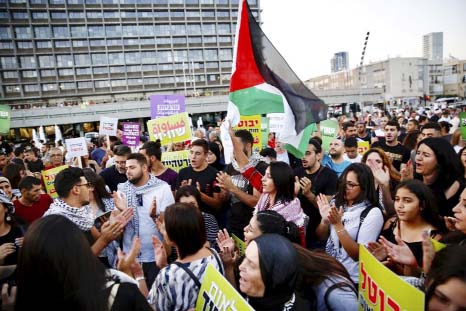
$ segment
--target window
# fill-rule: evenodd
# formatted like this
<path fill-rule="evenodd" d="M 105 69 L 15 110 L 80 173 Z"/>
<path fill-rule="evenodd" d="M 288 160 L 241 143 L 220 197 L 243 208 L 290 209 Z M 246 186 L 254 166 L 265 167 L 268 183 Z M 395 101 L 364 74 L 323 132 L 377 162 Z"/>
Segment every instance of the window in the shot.
<path fill-rule="evenodd" d="M 185 35 L 186 33 L 186 28 L 184 24 L 176 24 L 171 26 L 171 31 L 172 35 Z"/>
<path fill-rule="evenodd" d="M 143 79 L 137 78 L 139 79 L 128 79 L 128 85 L 142 85 L 143 83 Z"/>
<path fill-rule="evenodd" d="M 65 0 L 49 0 L 50 4 L 64 4 L 65 2 Z"/>
<path fill-rule="evenodd" d="M 173 44 L 176 44 L 185 45 L 187 41 L 185 37 L 173 37 L 172 40 Z"/>
<path fill-rule="evenodd" d="M 125 87 L 126 85 L 126 81 L 121 79 L 117 80 L 112 80 L 111 82 L 111 86 L 114 87 Z"/>
<path fill-rule="evenodd" d="M 188 24 L 187 27 L 187 33 L 190 35 L 197 35 L 201 33 L 201 28 L 199 24 Z"/>
<path fill-rule="evenodd" d="M 43 55 L 45 56 L 39 56 L 39 63 L 40 67 L 54 67 L 55 65 L 55 60 L 53 56 L 47 55 Z"/>
<path fill-rule="evenodd" d="M 155 36 L 155 29 L 153 25 L 140 25 L 136 28 L 138 29 L 138 35 L 141 36 L 151 36 L 151 37 Z"/>
<path fill-rule="evenodd" d="M 60 67 L 72 67 L 73 65 L 73 56 L 71 55 L 57 55 L 57 66 Z"/>
<path fill-rule="evenodd" d="M 134 18 L 135 20 L 136 16 L 136 12 L 134 11 L 122 11 L 121 13 L 121 17 L 124 18 Z"/>
<path fill-rule="evenodd" d="M 202 42 L 202 38 L 200 37 L 189 37 L 188 39 L 188 43 L 191 44 L 201 44 Z"/>
<path fill-rule="evenodd" d="M 107 37 L 119 37 L 121 36 L 121 32 L 122 30 L 121 26 L 117 25 L 110 25 L 112 26 L 107 25 L 106 27 L 105 25 L 105 30 Z"/>
<path fill-rule="evenodd" d="M 28 19 L 28 15 L 27 12 L 13 12 L 12 17 L 14 18 L 12 19 L 21 20 Z"/>
<path fill-rule="evenodd" d="M 155 18 L 159 19 L 168 18 L 169 14 L 168 16 L 168 11 L 155 11 Z"/>
<path fill-rule="evenodd" d="M 29 70 L 25 71 L 22 71 L 22 77 L 25 78 L 36 78 L 37 76 L 37 71 L 33 70 Z"/>
<path fill-rule="evenodd" d="M 171 63 L 173 61 L 172 56 L 172 52 L 170 51 L 161 51 L 157 53 L 156 59 L 156 63 L 165 63 L 169 62 Z"/>
<path fill-rule="evenodd" d="M 71 29 L 71 33 L 72 37 L 87 37 L 87 27 L 85 26 L 72 26 Z"/>
<path fill-rule="evenodd" d="M 125 71 L 125 67 L 123 66 L 112 66 L 114 67 L 110 67 L 110 73 L 124 73 Z"/>
<path fill-rule="evenodd" d="M 151 11 L 138 11 L 137 15 L 138 15 L 139 18 L 152 18 L 153 16 L 153 12 Z"/>
<path fill-rule="evenodd" d="M 82 82 L 78 82 L 78 89 L 91 89 L 93 88 L 93 84 L 92 81 L 80 81 Z"/>
<path fill-rule="evenodd" d="M 55 84 L 42 84 L 42 91 L 46 92 L 49 91 L 57 91 L 58 89 L 57 85 Z"/>
<path fill-rule="evenodd" d="M 37 41 L 36 43 L 36 47 L 39 49 L 45 49 L 52 48 L 52 42 L 50 41 Z"/>
<path fill-rule="evenodd" d="M 91 75 L 92 71 L 91 72 L 91 68 L 77 68 L 76 71 L 76 75 Z"/>
<path fill-rule="evenodd" d="M 10 28 L 8 27 L 0 27 L 0 39 L 11 39 L 11 35 Z"/>
<path fill-rule="evenodd" d="M 63 82 L 65 83 L 60 83 L 59 86 L 60 90 L 72 90 L 76 88 L 76 86 L 74 82 Z"/>
<path fill-rule="evenodd" d="M 32 38 L 32 32 L 30 27 L 15 27 L 15 32 L 16 38 L 21 39 L 27 39 Z"/>
<path fill-rule="evenodd" d="M 103 53 L 99 53 L 101 54 L 93 54 L 91 55 L 92 59 L 92 64 L 95 65 L 106 65 L 107 63 L 107 55 Z"/>
<path fill-rule="evenodd" d="M 88 45 L 88 44 L 87 40 L 74 40 L 72 41 L 73 47 L 87 47 Z"/>
<path fill-rule="evenodd" d="M 100 39 L 102 40 L 90 40 L 90 46 L 93 47 L 102 47 L 106 45 L 104 39 Z"/>
<path fill-rule="evenodd" d="M 203 35 L 215 35 L 216 33 L 215 24 L 202 24 L 202 31 Z"/>
<path fill-rule="evenodd" d="M 95 81 L 95 87 L 98 88 L 106 88 L 110 87 L 110 82 L 107 80 L 103 80 L 105 81 Z"/>
<path fill-rule="evenodd" d="M 52 77 L 56 76 L 56 71 L 54 70 L 41 70 L 41 77 Z"/>
<path fill-rule="evenodd" d="M 123 36 L 137 36 L 138 34 L 138 30 L 136 25 L 124 25 L 122 31 Z"/>
<path fill-rule="evenodd" d="M 184 11 L 171 11 L 170 14 L 171 18 L 175 18 L 184 19 Z"/>
<path fill-rule="evenodd" d="M 205 18 L 214 18 L 215 16 L 215 12 L 211 10 L 206 10 L 202 11 L 202 17 Z"/>
<path fill-rule="evenodd" d="M 74 73 L 73 69 L 59 69 L 58 74 L 59 72 L 59 76 L 73 76 L 74 74 Z"/>
<path fill-rule="evenodd" d="M 119 12 L 117 11 L 104 11 L 103 15 L 104 19 L 119 18 Z"/>
<path fill-rule="evenodd" d="M 118 53 L 109 53 L 108 56 L 110 65 L 111 64 L 125 64 L 125 58 L 124 53 L 120 52 Z"/>
<path fill-rule="evenodd" d="M 13 79 L 18 78 L 18 72 L 16 71 L 7 71 L 3 72 L 3 78 L 6 79 Z"/>
<path fill-rule="evenodd" d="M 174 61 L 177 62 L 186 62 L 188 61 L 187 52 L 186 50 L 178 50 L 174 51 Z"/>
<path fill-rule="evenodd" d="M 232 42 L 232 38 L 229 36 L 220 36 L 219 38 L 219 42 L 222 43 L 228 43 Z"/>
<path fill-rule="evenodd" d="M 36 84 L 27 84 L 29 85 L 24 85 L 24 91 L 27 92 L 39 92 L 40 90 L 40 86 Z"/>
<path fill-rule="evenodd" d="M 58 48 L 69 48 L 71 45 L 69 41 L 59 40 L 61 41 L 55 41 L 55 47 Z"/>
<path fill-rule="evenodd" d="M 122 40 L 120 39 L 110 39 L 112 40 L 107 40 L 107 46 L 121 46 L 122 44 Z"/>
<path fill-rule="evenodd" d="M 190 50 L 188 53 L 188 57 L 189 61 L 198 61 L 203 60 L 202 50 Z"/>
<path fill-rule="evenodd" d="M 216 43 L 217 42 L 217 38 L 214 36 L 207 36 L 209 37 L 204 37 L 203 43 L 204 42 L 206 44 L 212 43 Z"/>
<path fill-rule="evenodd" d="M 69 34 L 68 27 L 64 26 L 54 26 L 53 29 L 53 33 L 54 37 L 59 38 L 64 38 L 69 37 Z"/>
<path fill-rule="evenodd" d="M 126 39 L 123 41 L 123 45 L 128 46 L 139 45 L 139 40 L 137 39 Z"/>
<path fill-rule="evenodd" d="M 139 52 L 125 52 L 125 59 L 127 64 L 138 64 L 140 63 L 140 59 L 141 57 Z"/>
<path fill-rule="evenodd" d="M 49 39 L 52 37 L 50 27 L 45 26 L 39 26 L 41 27 L 36 26 L 35 28 L 34 26 L 34 33 L 36 38 L 40 38 Z"/>
<path fill-rule="evenodd" d="M 221 34 L 230 34 L 231 32 L 231 28 L 230 24 L 218 24 L 218 33 Z"/>
<path fill-rule="evenodd" d="M 16 93 L 20 92 L 20 86 L 18 85 L 7 85 L 9 86 L 5 86 L 5 93 Z"/>
<path fill-rule="evenodd" d="M 127 72 L 140 72 L 141 70 L 141 66 L 139 65 L 135 66 L 135 65 L 131 66 L 127 66 Z"/>
<path fill-rule="evenodd" d="M 85 17 L 85 13 L 82 11 L 70 11 L 69 14 L 69 18 L 72 19 L 84 19 Z"/>
<path fill-rule="evenodd" d="M 33 42 L 29 41 L 18 41 L 17 43 L 18 49 L 33 49 L 34 45 L 33 46 Z"/>
<path fill-rule="evenodd" d="M 171 45 L 172 40 L 169 38 L 160 37 L 156 39 L 156 43 L 159 45 Z"/>
<path fill-rule="evenodd" d="M 36 66 L 36 62 L 34 56 L 21 56 L 20 59 L 21 68 L 35 68 Z"/>
<path fill-rule="evenodd" d="M 102 26 L 88 26 L 88 32 L 90 37 L 104 37 L 105 35 L 104 27 Z"/>
<path fill-rule="evenodd" d="M 139 40 L 141 45 L 155 45 L 155 39 L 153 38 L 144 38 Z"/>
<path fill-rule="evenodd" d="M 14 49 L 14 46 L 12 42 L 0 42 L 0 49 Z"/>
<path fill-rule="evenodd" d="M 102 12 L 100 11 L 87 11 L 87 18 L 92 19 L 101 19 L 103 16 Z"/>
<path fill-rule="evenodd" d="M 229 11 L 225 11 L 221 10 L 223 11 L 217 11 L 217 17 L 220 18 L 229 18 Z"/>
<path fill-rule="evenodd" d="M 144 81 L 144 85 L 157 85 L 158 83 L 158 79 L 156 78 L 145 78 Z"/>
<path fill-rule="evenodd" d="M 149 52 L 141 52 L 141 61 L 143 64 L 147 64 L 154 63 L 156 58 L 156 53 L 151 51 L 147 51 Z"/>
<path fill-rule="evenodd" d="M 108 68 L 106 67 L 94 67 L 93 69 L 93 73 L 96 75 L 107 75 L 108 73 Z"/>
<path fill-rule="evenodd" d="M 54 19 L 67 19 L 67 15 L 66 12 L 62 11 L 52 11 L 51 14 L 51 18 Z"/>
<path fill-rule="evenodd" d="M 186 13 L 186 17 L 189 18 L 198 19 L 200 16 L 200 12 L 198 11 L 187 11 Z"/>
<path fill-rule="evenodd" d="M 163 84 L 174 84 L 175 82 L 174 77 L 163 77 L 161 78 L 160 79 L 160 83 Z"/>
<path fill-rule="evenodd" d="M 9 17 L 8 12 L 4 11 L 0 11 L 0 19 L 8 19 Z M 1 4 L 1 0 L 0 2 Z"/>
<path fill-rule="evenodd" d="M 47 4 L 47 0 L 30 0 L 30 4 L 34 5 L 35 4 Z"/>
<path fill-rule="evenodd" d="M 1 67 L 4 69 L 10 69 L 17 68 L 17 62 L 15 57 L 1 57 L 0 63 L 1 61 Z"/>
<path fill-rule="evenodd" d="M 70 4 L 83 4 L 84 2 L 84 0 L 67 0 L 67 3 Z"/>
<path fill-rule="evenodd" d="M 48 16 L 48 12 L 42 11 L 38 12 L 32 12 L 32 18 L 33 20 L 38 19 L 48 19 L 49 15 Z"/>
<path fill-rule="evenodd" d="M 232 60 L 232 50 L 230 49 L 220 49 L 219 54 L 220 61 L 221 60 Z"/>

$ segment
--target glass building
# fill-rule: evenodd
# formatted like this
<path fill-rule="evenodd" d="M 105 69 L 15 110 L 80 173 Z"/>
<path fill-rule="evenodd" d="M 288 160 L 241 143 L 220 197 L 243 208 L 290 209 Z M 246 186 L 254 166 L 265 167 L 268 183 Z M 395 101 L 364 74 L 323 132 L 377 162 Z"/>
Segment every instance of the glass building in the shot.
<path fill-rule="evenodd" d="M 113 99 L 117 96 L 128 94 L 145 97 L 156 92 L 172 93 L 177 92 L 192 95 L 222 94 L 227 91 L 230 77 L 238 6 L 238 0 L 0 0 L 0 60 L 1 98 L 4 103 L 18 105 L 38 103 L 52 105 L 63 101 L 94 97 Z M 256 18 L 260 20 L 259 0 L 248 0 Z"/>

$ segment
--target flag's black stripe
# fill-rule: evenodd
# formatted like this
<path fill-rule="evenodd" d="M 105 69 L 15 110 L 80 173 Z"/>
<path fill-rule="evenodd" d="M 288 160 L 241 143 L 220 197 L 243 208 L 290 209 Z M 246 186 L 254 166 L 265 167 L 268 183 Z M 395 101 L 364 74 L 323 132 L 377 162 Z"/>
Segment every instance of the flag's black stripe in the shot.
<path fill-rule="evenodd" d="M 248 5 L 248 10 L 250 33 L 255 61 L 265 81 L 282 91 L 294 115 L 296 132 L 299 133 L 310 124 L 315 122 L 319 122 L 326 119 L 328 108 L 326 104 L 309 90 L 292 70 L 285 60 L 275 48 L 265 35 L 257 23 Z"/>

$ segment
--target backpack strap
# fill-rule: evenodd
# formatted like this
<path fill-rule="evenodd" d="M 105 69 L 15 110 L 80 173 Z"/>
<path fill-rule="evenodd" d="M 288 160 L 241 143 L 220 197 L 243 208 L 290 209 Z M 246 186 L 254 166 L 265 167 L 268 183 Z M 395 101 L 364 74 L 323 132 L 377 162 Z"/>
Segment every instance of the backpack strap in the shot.
<path fill-rule="evenodd" d="M 208 250 L 212 253 L 215 258 L 218 265 L 220 269 L 221 274 L 224 275 L 225 275 L 224 269 L 221 259 L 219 257 L 218 253 L 213 249 L 212 248 L 208 248 Z"/>
<path fill-rule="evenodd" d="M 326 307 L 328 311 L 331 311 L 332 309 L 330 306 L 328 299 L 330 294 L 333 290 L 341 288 L 346 287 L 350 288 L 356 295 L 357 297 L 357 292 L 354 287 L 349 284 L 345 282 L 338 282 L 340 283 L 336 283 L 327 288 L 327 289 L 324 296 L 324 300 Z"/>
<path fill-rule="evenodd" d="M 172 263 L 176 265 L 185 271 L 191 278 L 194 282 L 196 286 L 200 289 L 201 288 L 201 284 L 199 280 L 194 274 L 191 270 L 181 263 L 176 261 Z"/>
<path fill-rule="evenodd" d="M 111 310 L 115 300 L 120 284 L 117 282 L 113 281 L 109 281 L 106 283 L 106 287 L 111 289 L 108 297 L 108 310 Z"/>
<path fill-rule="evenodd" d="M 369 213 L 374 207 L 372 206 L 368 206 L 361 212 L 360 216 L 360 220 L 357 234 L 355 240 L 356 244 L 357 242 L 360 230 L 361 227 L 365 219 Z M 378 208 L 377 206 L 376 208 Z"/>

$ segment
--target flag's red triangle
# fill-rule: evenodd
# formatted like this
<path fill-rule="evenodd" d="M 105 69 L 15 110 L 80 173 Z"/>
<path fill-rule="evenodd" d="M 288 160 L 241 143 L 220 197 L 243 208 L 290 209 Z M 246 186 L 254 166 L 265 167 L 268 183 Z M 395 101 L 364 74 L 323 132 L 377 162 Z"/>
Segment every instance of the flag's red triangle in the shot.
<path fill-rule="evenodd" d="M 246 0 L 242 0 L 242 5 L 237 42 L 236 51 L 236 69 L 231 78 L 230 87 L 230 92 L 232 92 L 254 86 L 265 82 L 257 67 L 257 66 L 252 47 L 251 35 L 250 34 L 248 10 Z"/>

